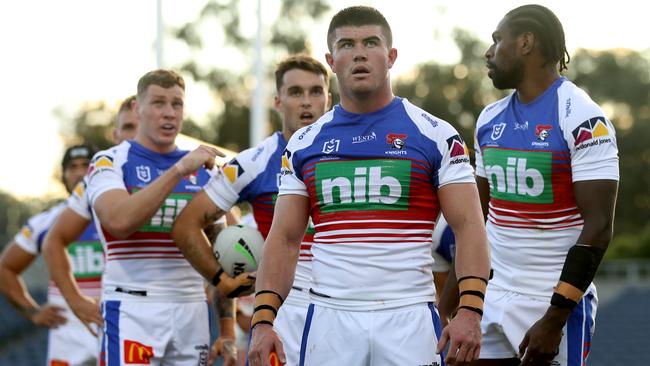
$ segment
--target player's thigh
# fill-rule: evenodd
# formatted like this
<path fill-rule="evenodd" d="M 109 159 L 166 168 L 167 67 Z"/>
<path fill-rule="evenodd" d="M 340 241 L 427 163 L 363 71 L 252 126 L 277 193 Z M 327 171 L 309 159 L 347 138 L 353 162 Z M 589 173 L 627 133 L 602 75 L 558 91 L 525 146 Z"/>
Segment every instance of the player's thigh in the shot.
<path fill-rule="evenodd" d="M 371 322 L 371 313 L 363 312 L 344 311 L 322 307 L 311 304 L 308 310 L 301 342 L 300 359 L 300 365 L 319 366 L 365 365 L 369 362 L 369 338 Z"/>
<path fill-rule="evenodd" d="M 590 347 L 595 326 L 595 316 L 597 305 L 597 300 L 594 294 L 588 293 L 573 310 L 567 321 L 564 331 L 564 335 L 560 345 L 559 352 L 554 361 L 559 366 L 581 366 L 585 364 L 590 351 Z"/>
<path fill-rule="evenodd" d="M 441 363 L 441 357 L 436 352 L 437 344 L 440 334 L 440 318 L 432 303 L 422 303 L 388 311 L 375 312 L 372 324 L 371 365 L 381 366 L 386 365 L 433 365 Z"/>
<path fill-rule="evenodd" d="M 299 306 L 291 304 L 285 303 L 280 309 L 274 323 L 274 328 L 280 337 L 282 341 L 283 346 L 286 357 L 286 366 L 295 366 L 299 365 L 300 348 L 307 312 L 307 307 Z"/>
<path fill-rule="evenodd" d="M 101 342 L 100 364 L 108 366 L 129 365 L 160 365 L 165 356 L 167 346 L 171 340 L 171 331 L 173 324 L 173 313 L 170 306 L 165 303 L 131 302 L 127 301 L 103 301 L 102 306 L 102 313 L 104 320 L 103 332 Z"/>
<path fill-rule="evenodd" d="M 48 352 L 47 365 L 55 364 L 71 366 L 88 366 L 96 364 L 99 351 L 99 340 L 89 332 L 82 323 L 78 320 L 70 312 L 66 314 L 68 320 L 65 325 L 50 329 L 48 337 Z"/>
<path fill-rule="evenodd" d="M 209 311 L 207 302 L 203 301 L 201 302 L 179 303 L 172 304 L 173 310 L 173 317 L 171 320 L 173 323 L 171 341 L 164 359 L 161 365 L 180 366 L 207 366 L 207 360 L 209 353 L 210 346 Z"/>

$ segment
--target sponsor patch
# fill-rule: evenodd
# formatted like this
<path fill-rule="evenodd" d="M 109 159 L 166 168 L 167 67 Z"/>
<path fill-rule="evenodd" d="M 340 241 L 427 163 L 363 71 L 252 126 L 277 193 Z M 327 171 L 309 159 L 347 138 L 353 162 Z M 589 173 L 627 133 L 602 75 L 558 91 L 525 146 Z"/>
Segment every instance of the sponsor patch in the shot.
<path fill-rule="evenodd" d="M 124 359 L 126 364 L 150 364 L 150 359 L 154 356 L 153 347 L 145 345 L 136 341 L 124 340 Z"/>
<path fill-rule="evenodd" d="M 575 128 L 572 132 L 575 142 L 574 146 L 578 146 L 585 142 L 596 138 L 609 136 L 609 131 L 605 117 L 600 116 L 585 121 Z"/>
<path fill-rule="evenodd" d="M 230 160 L 230 162 L 223 166 L 222 170 L 225 175 L 231 183 L 233 183 L 244 173 L 244 169 L 241 166 L 239 162 L 235 159 Z"/>

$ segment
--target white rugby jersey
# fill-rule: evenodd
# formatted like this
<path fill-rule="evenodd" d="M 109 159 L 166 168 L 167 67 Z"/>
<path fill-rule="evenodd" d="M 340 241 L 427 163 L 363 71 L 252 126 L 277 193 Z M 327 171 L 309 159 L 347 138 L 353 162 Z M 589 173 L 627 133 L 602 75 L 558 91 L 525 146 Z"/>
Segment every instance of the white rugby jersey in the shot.
<path fill-rule="evenodd" d="M 275 203 L 279 187 L 281 160 L 282 154 L 287 144 L 282 133 L 278 131 L 267 138 L 257 146 L 243 151 L 220 169 L 219 173 L 212 178 L 204 188 L 205 192 L 221 210 L 228 211 L 235 204 L 246 201 L 251 204 L 254 218 L 257 228 L 265 239 L 268 235 L 273 217 Z M 301 244 L 300 253 L 293 285 L 296 289 L 308 289 L 311 276 L 311 240 L 310 231 L 308 231 Z M 293 298 L 299 296 L 306 301 L 308 296 L 297 294 Z"/>
<path fill-rule="evenodd" d="M 485 108 L 479 117 L 476 130 L 476 174 L 487 179 L 490 186 L 490 199 L 487 227 L 494 273 L 491 283 L 502 288 L 532 295 L 550 297 L 558 280 L 569 248 L 574 245 L 582 230 L 583 220 L 576 206 L 572 182 L 597 179 L 619 180 L 616 136 L 614 128 L 601 109 L 580 89 L 565 78 L 559 78 L 537 99 L 527 104 L 520 103 L 515 93 Z"/>
<path fill-rule="evenodd" d="M 182 178 L 149 222 L 125 239 L 115 238 L 103 228 L 94 210 L 93 214 L 106 254 L 106 266 L 103 279 L 105 300 L 116 300 L 159 301 L 163 300 L 184 301 L 195 301 L 205 299 L 203 280 L 184 257 L 171 238 L 171 230 L 174 220 L 196 192 L 208 181 L 209 175 L 205 169 L 200 170 Z M 110 149 L 97 153 L 91 162 L 88 174 L 87 194 L 92 207 L 101 195 L 109 190 L 118 189 L 124 190 L 131 194 L 145 187 L 170 168 L 189 151 L 177 150 L 167 154 L 160 154 L 149 150 L 132 140 L 128 140 Z"/>
<path fill-rule="evenodd" d="M 315 229 L 312 250 L 313 259 L 312 302 L 329 307 L 363 310 L 395 307 L 434 300 L 435 294 L 432 276 L 431 235 L 439 210 L 437 190 L 444 185 L 455 183 L 475 183 L 466 147 L 460 136 L 451 125 L 410 104 L 407 100 L 396 97 L 390 104 L 378 111 L 363 115 L 350 113 L 338 105 L 312 125 L 302 128 L 293 135 L 283 156 L 280 195 L 295 194 L 308 196 L 310 213 Z"/>
<path fill-rule="evenodd" d="M 67 251 L 70 256 L 73 273 L 76 281 L 82 293 L 87 296 L 99 298 L 101 293 L 101 276 L 103 269 L 103 254 L 97 233 L 92 222 L 84 231 L 79 239 L 69 245 Z M 83 191 L 83 183 L 80 183 L 74 190 L 67 203 L 63 202 L 29 219 L 14 239 L 21 248 L 34 255 L 40 255 L 46 234 L 54 224 L 61 213 L 67 206 L 74 196 Z M 52 280 L 48 287 L 48 301 L 54 301 L 58 303 L 65 303 L 60 291 Z"/>

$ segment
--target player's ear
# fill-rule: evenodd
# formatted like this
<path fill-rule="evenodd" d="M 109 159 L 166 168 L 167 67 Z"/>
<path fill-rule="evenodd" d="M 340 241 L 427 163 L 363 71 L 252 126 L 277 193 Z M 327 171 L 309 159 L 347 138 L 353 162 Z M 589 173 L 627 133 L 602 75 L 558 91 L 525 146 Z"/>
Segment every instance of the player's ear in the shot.
<path fill-rule="evenodd" d="M 334 64 L 333 55 L 330 53 L 326 53 L 325 56 L 327 64 L 329 65 L 333 73 L 336 73 L 336 70 Z"/>
<path fill-rule="evenodd" d="M 389 48 L 388 59 L 388 65 L 391 69 L 396 60 L 398 54 L 397 49 L 393 48 L 391 48 L 390 50 Z"/>
<path fill-rule="evenodd" d="M 520 35 L 520 47 L 522 54 L 522 55 L 526 55 L 530 54 L 533 50 L 535 46 L 535 41 L 536 41 L 534 33 L 530 32 L 525 32 Z"/>

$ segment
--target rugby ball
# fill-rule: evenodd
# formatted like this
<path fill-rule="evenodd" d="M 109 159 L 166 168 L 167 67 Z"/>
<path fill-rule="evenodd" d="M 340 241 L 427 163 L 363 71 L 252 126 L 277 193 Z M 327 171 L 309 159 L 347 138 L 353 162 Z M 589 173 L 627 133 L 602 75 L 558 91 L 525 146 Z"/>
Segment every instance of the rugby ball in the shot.
<path fill-rule="evenodd" d="M 224 270 L 229 276 L 234 277 L 245 272 L 252 272 L 256 271 L 261 260 L 264 240 L 259 231 L 248 226 L 242 225 L 232 225 L 223 229 L 218 235 L 213 245 L 213 252 Z"/>

